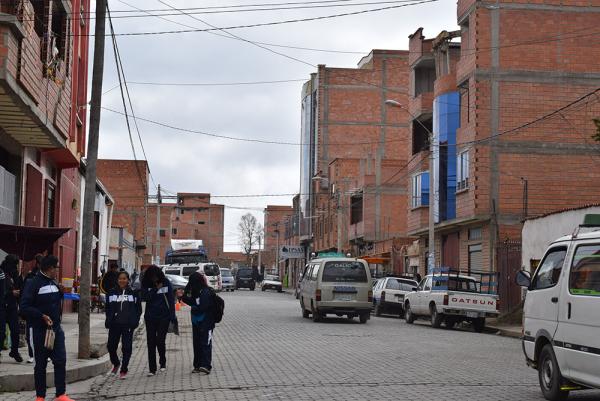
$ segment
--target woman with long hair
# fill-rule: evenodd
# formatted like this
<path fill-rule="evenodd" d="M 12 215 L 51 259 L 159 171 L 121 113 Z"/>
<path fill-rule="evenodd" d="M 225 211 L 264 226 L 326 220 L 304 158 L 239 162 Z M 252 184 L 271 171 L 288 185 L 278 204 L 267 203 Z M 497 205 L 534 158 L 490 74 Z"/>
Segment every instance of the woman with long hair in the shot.
<path fill-rule="evenodd" d="M 142 282 L 141 294 L 143 299 L 146 303 L 146 308 L 144 317 L 145 321 L 147 337 L 148 355 L 149 371 L 148 376 L 153 376 L 157 373 L 156 352 L 158 349 L 160 370 L 163 373 L 166 369 L 166 337 L 170 323 L 176 323 L 175 306 L 174 296 L 172 287 L 169 281 L 159 267 L 155 265 L 151 265 L 146 270 Z"/>
<path fill-rule="evenodd" d="M 212 340 L 215 323 L 213 312 L 214 308 L 213 291 L 208 285 L 206 281 L 206 277 L 200 273 L 195 272 L 189 277 L 189 281 L 184 291 L 183 301 L 191 307 L 191 317 L 193 333 L 193 350 L 194 354 L 193 363 L 194 368 L 192 373 L 197 373 L 210 374 L 212 367 Z"/>

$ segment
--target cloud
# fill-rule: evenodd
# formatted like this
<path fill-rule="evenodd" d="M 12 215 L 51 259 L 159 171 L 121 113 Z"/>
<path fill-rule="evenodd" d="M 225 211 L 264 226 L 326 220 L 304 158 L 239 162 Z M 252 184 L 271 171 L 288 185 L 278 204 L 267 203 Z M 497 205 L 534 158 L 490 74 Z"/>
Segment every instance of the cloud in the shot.
<path fill-rule="evenodd" d="M 299 190 L 299 147 L 238 142 L 175 131 L 144 122 L 138 122 L 152 173 L 157 183 L 172 191 L 207 192 L 217 195 L 273 193 L 293 193 Z M 204 86 L 163 86 L 129 85 L 135 111 L 138 116 L 185 128 L 238 137 L 300 142 L 300 94 L 302 82 L 280 84 L 208 87 Z M 128 82 L 242 82 L 307 78 L 316 69 L 274 54 L 244 42 L 219 37 L 206 33 L 188 33 L 176 35 L 154 35 L 117 38 Z M 450 30 L 456 27 L 456 2 L 438 2 L 351 17 L 259 28 L 231 30 L 237 35 L 256 41 L 307 47 L 367 52 L 374 48 L 408 49 L 408 35 L 423 25 L 427 36 L 432 37 L 444 29 Z M 217 26 L 247 24 L 346 12 L 351 8 L 326 8 L 328 9 L 197 15 Z M 123 115 L 103 111 L 101 125 L 100 158 L 133 158 Z M 273 49 L 310 63 L 354 68 L 363 56 L 355 54 L 337 54 L 278 48 Z M 153 18 L 113 19 L 116 33 L 187 29 L 176 24 Z M 291 197 L 275 198 L 222 198 L 213 201 L 236 207 L 264 208 L 268 204 L 291 204 Z M 226 209 L 225 250 L 238 250 L 230 244 L 237 243 L 237 223 L 246 210 Z M 104 91 L 118 83 L 111 44 L 106 42 Z M 119 89 L 115 89 L 103 97 L 103 106 L 122 111 Z M 157 1 L 127 0 L 134 6 L 147 9 L 163 9 L 167 7 Z M 202 23 L 185 16 L 169 16 L 172 20 L 205 29 Z M 170 0 L 170 4 L 179 7 L 198 7 L 198 2 L 190 0 Z M 117 1 L 110 3 L 114 10 L 131 10 L 128 6 Z M 134 131 L 137 157 L 143 158 L 137 135 Z M 224 1 L 215 1 L 201 6 L 223 5 Z M 262 224 L 262 212 L 251 211 Z M 241 1 L 226 0 L 227 4 L 245 4 Z"/>

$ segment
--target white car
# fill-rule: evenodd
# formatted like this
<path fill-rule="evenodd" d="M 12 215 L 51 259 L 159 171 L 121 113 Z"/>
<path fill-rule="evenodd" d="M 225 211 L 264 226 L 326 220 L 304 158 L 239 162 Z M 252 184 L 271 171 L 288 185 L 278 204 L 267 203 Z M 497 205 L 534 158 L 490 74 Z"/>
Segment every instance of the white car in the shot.
<path fill-rule="evenodd" d="M 561 400 L 566 398 L 571 390 L 590 388 L 600 388 L 600 232 L 577 234 L 560 238 L 550 245 L 533 276 L 523 270 L 517 277 L 517 283 L 527 288 L 524 307 L 523 326 L 523 348 L 528 365 L 538 370 L 539 382 L 544 397 L 549 400 Z M 586 221 L 596 220 L 594 226 L 600 226 L 600 214 L 595 217 L 586 216 Z"/>
<path fill-rule="evenodd" d="M 265 290 L 270 289 L 277 290 L 280 294 L 283 290 L 282 289 L 282 283 L 279 278 L 278 276 L 272 275 L 266 275 L 263 281 L 262 280 L 261 289 L 263 291 L 267 291 Z"/>
<path fill-rule="evenodd" d="M 439 328 L 443 322 L 448 329 L 452 328 L 458 323 L 464 321 L 471 322 L 475 331 L 480 333 L 484 330 L 486 317 L 498 317 L 498 296 L 494 293 L 497 282 L 493 273 L 480 273 L 487 278 L 478 280 L 473 277 L 464 275 L 450 271 L 442 271 L 425 276 L 416 290 L 406 295 L 404 303 L 406 322 L 410 324 L 417 318 L 427 318 L 431 320 L 432 327 Z"/>
<path fill-rule="evenodd" d="M 399 315 L 400 319 L 404 317 L 404 303 L 405 295 L 413 291 L 419 284 L 415 281 L 407 278 L 389 277 L 379 279 L 374 287 L 373 292 L 374 311 L 376 316 L 381 316 L 382 313 L 387 313 Z"/>

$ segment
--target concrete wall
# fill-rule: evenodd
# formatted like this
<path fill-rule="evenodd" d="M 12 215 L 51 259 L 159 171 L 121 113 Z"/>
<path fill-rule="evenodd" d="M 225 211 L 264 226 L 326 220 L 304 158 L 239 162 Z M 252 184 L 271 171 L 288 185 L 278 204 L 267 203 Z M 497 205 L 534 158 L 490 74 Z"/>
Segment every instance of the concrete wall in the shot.
<path fill-rule="evenodd" d="M 600 206 L 596 206 L 583 209 L 568 211 L 526 221 L 522 230 L 522 266 L 529 270 L 531 264 L 531 260 L 540 260 L 549 244 L 559 237 L 572 234 L 578 225 L 582 223 L 585 214 L 600 214 Z"/>

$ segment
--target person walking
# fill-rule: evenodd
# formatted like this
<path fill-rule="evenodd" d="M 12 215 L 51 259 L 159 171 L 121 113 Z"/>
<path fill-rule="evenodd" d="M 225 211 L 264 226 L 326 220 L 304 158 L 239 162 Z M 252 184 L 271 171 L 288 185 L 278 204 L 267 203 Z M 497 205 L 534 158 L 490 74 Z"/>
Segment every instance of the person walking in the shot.
<path fill-rule="evenodd" d="M 3 270 L 0 269 L 0 363 L 1 361 L 1 352 L 3 348 L 6 337 L 6 307 L 4 302 L 1 302 L 5 298 L 6 288 L 6 277 Z"/>
<path fill-rule="evenodd" d="M 213 298 L 213 290 L 208 286 L 205 276 L 197 272 L 189 276 L 189 281 L 184 291 L 183 301 L 191 307 L 191 316 L 193 335 L 193 369 L 192 373 L 197 373 L 210 374 L 212 367 L 212 334 L 215 326 L 214 311 L 215 306 Z"/>
<path fill-rule="evenodd" d="M 144 317 L 146 327 L 147 339 L 149 372 L 147 376 L 153 376 L 157 373 L 156 354 L 158 350 L 160 370 L 163 373 L 166 369 L 166 337 L 170 323 L 176 324 L 175 306 L 173 290 L 169 281 L 159 267 L 155 265 L 152 265 L 146 269 L 143 277 L 141 293 L 142 300 L 146 302 L 146 307 Z"/>
<path fill-rule="evenodd" d="M 42 260 L 40 272 L 34 278 L 27 280 L 20 303 L 21 313 L 29 322 L 31 326 L 31 335 L 35 360 L 34 371 L 34 377 L 37 401 L 44 401 L 46 394 L 46 373 L 48 358 L 52 360 L 54 368 L 54 384 L 56 388 L 56 396 L 55 401 L 73 401 L 66 393 L 66 359 L 65 336 L 61 326 L 63 295 L 62 291 L 55 281 L 58 276 L 58 258 L 52 255 L 48 255 Z M 49 329 L 53 330 L 55 337 L 52 347 L 46 348 L 46 336 Z"/>
<path fill-rule="evenodd" d="M 41 265 L 44 255 L 40 254 L 35 255 L 35 264 L 30 272 L 26 275 L 24 279 L 23 288 L 27 282 L 35 277 L 39 273 Z M 28 357 L 27 363 L 34 363 L 34 357 L 32 344 L 31 337 L 31 329 L 32 327 L 29 321 L 26 318 L 26 340 L 28 349 L 28 353 L 29 359 Z"/>
<path fill-rule="evenodd" d="M 106 316 L 105 327 L 109 329 L 107 347 L 113 367 L 110 374 L 116 375 L 120 367 L 120 379 L 125 379 L 128 372 L 128 367 L 132 352 L 133 332 L 138 327 L 140 318 L 142 311 L 141 302 L 138 296 L 133 290 L 130 285 L 130 279 L 127 272 L 123 271 L 118 273 L 117 282 L 118 288 L 113 289 L 108 295 L 106 306 Z M 120 361 L 116 351 L 121 341 L 122 355 L 122 361 Z"/>
<path fill-rule="evenodd" d="M 5 258 L 0 267 L 4 273 L 5 279 L 5 292 L 4 297 L 0 302 L 4 304 L 6 322 L 10 330 L 11 348 L 9 356 L 19 363 L 24 360 L 19 353 L 19 309 L 18 305 L 22 287 L 22 283 L 18 268 L 19 259 L 16 255 L 9 254 Z"/>
<path fill-rule="evenodd" d="M 100 288 L 103 293 L 107 294 L 118 287 L 117 283 L 117 279 L 119 271 L 118 263 L 114 262 L 109 263 L 108 271 L 103 276 L 100 283 Z"/>

